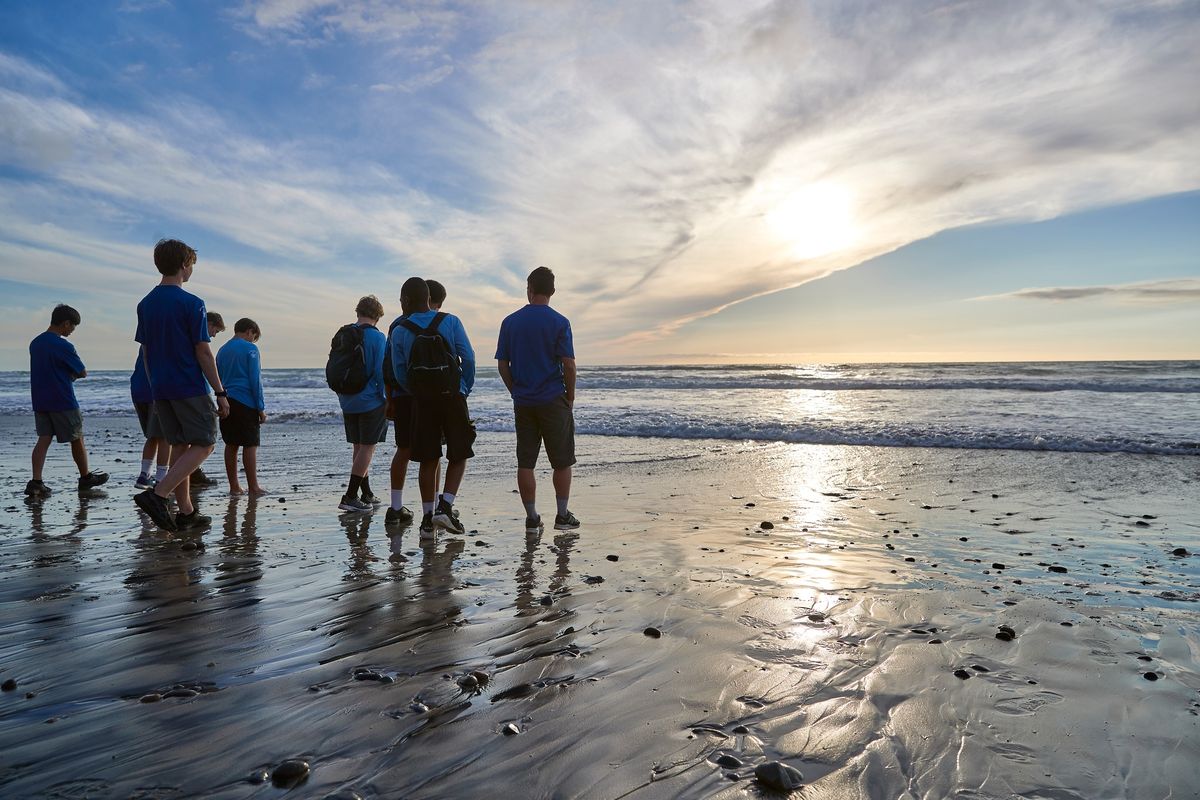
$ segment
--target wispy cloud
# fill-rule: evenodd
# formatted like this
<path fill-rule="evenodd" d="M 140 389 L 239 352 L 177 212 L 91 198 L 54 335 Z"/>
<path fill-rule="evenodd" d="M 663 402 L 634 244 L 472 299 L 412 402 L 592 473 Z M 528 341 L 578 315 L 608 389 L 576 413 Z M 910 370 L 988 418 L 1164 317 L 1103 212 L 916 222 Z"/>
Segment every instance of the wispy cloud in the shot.
<path fill-rule="evenodd" d="M 1200 277 L 1121 284 L 1063 287 L 1027 288 L 1008 293 L 978 297 L 972 300 L 987 300 L 1010 299 L 1061 302 L 1096 299 L 1133 304 L 1169 305 L 1195 303 L 1200 303 Z"/>

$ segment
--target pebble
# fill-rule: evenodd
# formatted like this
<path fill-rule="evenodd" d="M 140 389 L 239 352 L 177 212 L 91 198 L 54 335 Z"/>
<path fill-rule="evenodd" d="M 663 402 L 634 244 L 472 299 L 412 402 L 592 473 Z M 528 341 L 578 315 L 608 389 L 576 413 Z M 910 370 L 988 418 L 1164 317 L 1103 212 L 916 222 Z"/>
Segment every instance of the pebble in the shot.
<path fill-rule="evenodd" d="M 541 605 L 546 606 L 550 606 L 553 602 L 553 598 L 549 595 L 544 595 L 539 601 Z"/>
<path fill-rule="evenodd" d="M 1143 674 L 1144 679 L 1150 681 L 1157 681 L 1160 677 L 1154 672 L 1147 672 Z"/>
<path fill-rule="evenodd" d="M 605 581 L 604 577 L 600 576 L 584 576 L 583 580 L 585 584 L 595 585 L 596 584 L 600 584 Z"/>
<path fill-rule="evenodd" d="M 183 688 L 177 688 L 167 692 L 162 696 L 165 698 L 190 698 L 198 696 L 199 692 L 191 689 Z"/>
<path fill-rule="evenodd" d="M 277 502 L 282 504 L 286 502 L 286 497 L 282 496 L 278 498 Z"/>
<path fill-rule="evenodd" d="M 774 529 L 774 525 L 772 522 L 763 520 L 765 521 L 760 522 L 760 528 L 764 530 Z"/>
<path fill-rule="evenodd" d="M 17 682 L 11 678 L 4 681 L 3 684 L 0 684 L 0 690 L 7 692 L 14 691 L 17 687 Z"/>
<path fill-rule="evenodd" d="M 1052 565 L 1048 567 L 1048 572 L 1061 573 L 1066 573 L 1068 572 L 1067 568 L 1062 566 L 1056 565 Z"/>
<path fill-rule="evenodd" d="M 607 561 L 616 562 L 619 560 L 619 556 L 614 554 L 610 554 L 606 556 Z"/>
<path fill-rule="evenodd" d="M 996 635 L 996 638 L 1002 641 L 1011 641 L 1016 638 L 1017 635 L 1014 629 L 1005 625 L 1001 625 Z"/>
<path fill-rule="evenodd" d="M 821 622 L 825 621 L 826 617 L 824 613 L 818 612 L 813 612 L 808 615 L 808 620 L 815 622 Z"/>
<path fill-rule="evenodd" d="M 429 708 L 428 706 L 418 701 L 414 701 L 409 707 L 412 711 L 419 714 L 428 712 Z"/>
<path fill-rule="evenodd" d="M 462 690 L 470 692 L 479 688 L 479 681 L 473 676 L 475 675 L 468 674 L 457 679 L 457 683 Z"/>
<path fill-rule="evenodd" d="M 288 759 L 277 765 L 271 775 L 272 783 L 276 786 L 282 788 L 291 788 L 302 782 L 309 776 L 310 766 L 307 761 L 300 759 Z"/>
<path fill-rule="evenodd" d="M 661 638 L 662 632 L 658 628 L 650 626 L 644 629 L 643 634 L 648 637 L 653 638 Z"/>
<path fill-rule="evenodd" d="M 268 770 L 264 768 L 259 768 L 248 775 L 246 780 L 251 783 L 260 784 L 267 782 L 270 778 L 270 774 Z"/>
<path fill-rule="evenodd" d="M 501 729 L 501 733 L 506 736 L 519 735 L 520 730 L 516 724 L 510 722 L 504 725 Z"/>
<path fill-rule="evenodd" d="M 719 766 L 731 769 L 737 769 L 743 766 L 743 762 L 739 759 L 729 754 L 724 754 L 716 759 L 715 763 Z"/>
<path fill-rule="evenodd" d="M 991 566 L 992 569 L 1001 570 L 1007 569 L 1006 568 L 1005 564 L 998 562 L 994 562 Z"/>
<path fill-rule="evenodd" d="M 480 670 L 471 671 L 470 675 L 475 678 L 477 682 L 480 686 L 484 686 L 488 684 L 490 680 L 490 676 L 487 673 Z"/>
<path fill-rule="evenodd" d="M 738 725 L 732 729 L 732 732 L 736 734 L 749 734 L 749 728 L 744 725 Z"/>
<path fill-rule="evenodd" d="M 803 782 L 802 774 L 794 768 L 777 761 L 761 764 L 754 769 L 755 780 L 768 788 L 784 792 L 789 792 L 800 787 Z"/>
<path fill-rule="evenodd" d="M 966 670 L 961 668 L 954 671 L 954 676 L 963 680 L 969 679 L 972 675 Z"/>
<path fill-rule="evenodd" d="M 148 693 L 140 698 L 140 703 L 156 703 L 161 701 L 162 697 L 159 693 Z"/>
<path fill-rule="evenodd" d="M 1173 556 L 1184 557 L 1189 555 L 1189 551 L 1183 547 L 1178 547 L 1173 550 L 1172 553 Z"/>

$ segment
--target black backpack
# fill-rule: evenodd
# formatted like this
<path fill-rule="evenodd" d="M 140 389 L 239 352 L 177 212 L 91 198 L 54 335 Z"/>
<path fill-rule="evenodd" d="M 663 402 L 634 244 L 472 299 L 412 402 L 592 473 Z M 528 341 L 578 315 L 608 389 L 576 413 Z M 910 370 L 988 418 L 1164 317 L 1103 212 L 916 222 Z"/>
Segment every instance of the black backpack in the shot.
<path fill-rule="evenodd" d="M 415 336 L 408 354 L 406 385 L 411 394 L 423 396 L 432 396 L 458 393 L 460 389 L 461 368 L 457 355 L 451 350 L 447 341 L 437 330 L 440 324 L 448 315 L 443 312 L 438 312 L 427 327 L 423 329 L 409 319 L 403 319 L 399 322 Z"/>
<path fill-rule="evenodd" d="M 330 388 L 339 394 L 353 395 L 362 391 L 368 384 L 370 371 L 367 366 L 364 342 L 364 329 L 356 323 L 340 327 L 331 342 L 331 347 L 326 367 L 326 379 Z"/>

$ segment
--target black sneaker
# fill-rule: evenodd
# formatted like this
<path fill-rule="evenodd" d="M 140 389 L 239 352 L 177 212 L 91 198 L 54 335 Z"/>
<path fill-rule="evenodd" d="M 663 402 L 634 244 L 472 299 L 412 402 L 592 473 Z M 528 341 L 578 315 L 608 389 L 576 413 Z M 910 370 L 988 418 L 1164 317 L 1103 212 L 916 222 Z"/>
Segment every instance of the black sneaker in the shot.
<path fill-rule="evenodd" d="M 198 509 L 194 508 L 193 512 L 189 514 L 177 514 L 175 520 L 176 530 L 181 531 L 190 531 L 210 527 L 213 519 L 208 516 L 200 514 Z"/>
<path fill-rule="evenodd" d="M 372 506 L 363 502 L 356 497 L 352 497 L 348 495 L 343 495 L 339 507 L 341 510 L 355 513 L 368 512 L 372 511 Z"/>
<path fill-rule="evenodd" d="M 534 534 L 542 532 L 543 528 L 543 524 L 540 515 L 535 516 L 527 516 L 525 523 L 525 530 L 527 534 Z"/>
<path fill-rule="evenodd" d="M 556 515 L 554 526 L 555 530 L 573 530 L 579 528 L 581 524 L 579 520 L 568 510 L 567 513 Z"/>
<path fill-rule="evenodd" d="M 216 486 L 219 482 L 215 479 L 207 476 L 201 468 L 198 468 L 189 476 L 190 486 L 199 487 L 203 487 Z"/>
<path fill-rule="evenodd" d="M 399 509 L 388 508 L 385 514 L 385 525 L 410 525 L 414 520 L 414 516 L 411 510 L 403 506 Z"/>
<path fill-rule="evenodd" d="M 361 502 L 374 506 L 378 506 L 382 504 L 382 502 L 379 497 L 369 492 L 365 492 L 361 494 Z"/>
<path fill-rule="evenodd" d="M 134 496 L 134 503 L 151 518 L 159 527 L 169 531 L 176 530 L 174 519 L 170 512 L 165 499 L 160 497 L 152 490 L 146 490 Z"/>
<path fill-rule="evenodd" d="M 464 528 L 453 508 L 442 499 L 439 499 L 437 506 L 433 514 L 432 519 L 433 523 L 444 529 L 460 535 L 464 533 Z"/>
<path fill-rule="evenodd" d="M 41 498 L 48 497 L 53 491 L 40 480 L 35 480 L 31 479 L 27 484 L 25 488 L 25 494 L 33 498 Z"/>
<path fill-rule="evenodd" d="M 423 540 L 433 539 L 435 536 L 435 527 L 433 521 L 433 516 L 432 512 L 425 512 L 420 527 L 420 539 Z"/>
<path fill-rule="evenodd" d="M 107 482 L 110 476 L 106 473 L 91 471 L 79 478 L 78 487 L 81 491 L 93 488 L 101 485 Z"/>
<path fill-rule="evenodd" d="M 135 482 L 135 487 L 143 490 L 148 489 L 152 489 L 156 483 L 155 479 L 147 473 L 141 472 Z"/>

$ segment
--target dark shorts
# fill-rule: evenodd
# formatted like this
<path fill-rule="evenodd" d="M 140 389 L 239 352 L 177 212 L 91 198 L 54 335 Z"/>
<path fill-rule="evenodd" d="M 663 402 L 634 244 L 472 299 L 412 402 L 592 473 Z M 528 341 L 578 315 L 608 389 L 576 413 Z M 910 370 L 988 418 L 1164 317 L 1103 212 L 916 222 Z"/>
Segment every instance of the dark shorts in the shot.
<path fill-rule="evenodd" d="M 429 397 L 414 397 L 414 407 L 411 449 L 411 460 L 418 462 L 436 461 L 442 457 L 442 442 L 446 444 L 446 458 L 451 462 L 466 460 L 474 456 L 472 448 L 476 435 L 474 424 L 470 419 L 466 399 L 460 394 Z"/>
<path fill-rule="evenodd" d="M 517 447 L 518 468 L 534 469 L 543 442 L 552 468 L 559 469 L 569 467 L 576 463 L 574 448 L 574 422 L 572 409 L 564 395 L 549 403 L 536 406 L 514 406 Z"/>
<path fill-rule="evenodd" d="M 154 413 L 154 406 L 152 402 L 143 402 L 145 403 L 134 402 L 135 408 L 141 429 L 146 439 L 155 438 L 159 435 L 156 429 L 152 433 Z"/>
<path fill-rule="evenodd" d="M 35 424 L 37 436 L 54 436 L 60 444 L 83 438 L 83 423 L 81 411 L 76 409 L 66 411 L 44 412 L 35 412 Z"/>
<path fill-rule="evenodd" d="M 229 398 L 230 411 L 227 417 L 219 420 L 219 425 L 222 439 L 226 445 L 241 447 L 257 447 L 260 443 L 260 430 L 259 411 L 232 398 Z"/>
<path fill-rule="evenodd" d="M 391 400 L 395 411 L 394 422 L 395 443 L 399 449 L 407 449 L 412 446 L 414 422 L 414 403 L 412 395 L 397 395 Z"/>
<path fill-rule="evenodd" d="M 150 429 L 152 435 L 163 438 L 171 445 L 188 445 L 211 446 L 216 442 L 218 429 L 216 408 L 213 399 L 207 394 L 187 398 L 171 400 L 155 400 L 154 413 Z"/>
<path fill-rule="evenodd" d="M 385 441 L 387 429 L 386 404 L 380 406 L 367 412 L 343 414 L 346 437 L 347 442 L 354 444 L 367 445 L 373 445 Z"/>

